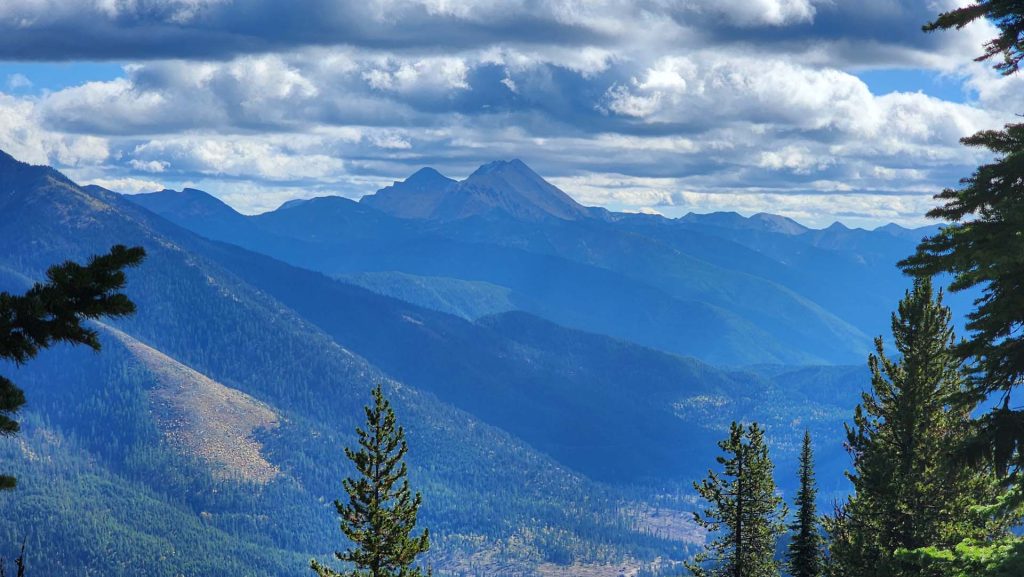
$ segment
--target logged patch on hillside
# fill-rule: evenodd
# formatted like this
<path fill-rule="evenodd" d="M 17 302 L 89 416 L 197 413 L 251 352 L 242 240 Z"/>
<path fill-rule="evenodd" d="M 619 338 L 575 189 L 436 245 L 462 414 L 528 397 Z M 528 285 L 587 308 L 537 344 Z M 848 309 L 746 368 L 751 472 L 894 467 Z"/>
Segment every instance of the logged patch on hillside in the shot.
<path fill-rule="evenodd" d="M 109 327 L 105 327 L 126 347 L 156 380 L 156 386 L 150 390 L 150 404 L 159 426 L 167 441 L 178 450 L 201 459 L 210 465 L 216 477 L 266 484 L 280 473 L 278 468 L 263 457 L 261 444 L 253 434 L 258 430 L 271 430 L 279 425 L 278 415 L 268 406 L 239 391 L 221 384 L 122 332 Z"/>

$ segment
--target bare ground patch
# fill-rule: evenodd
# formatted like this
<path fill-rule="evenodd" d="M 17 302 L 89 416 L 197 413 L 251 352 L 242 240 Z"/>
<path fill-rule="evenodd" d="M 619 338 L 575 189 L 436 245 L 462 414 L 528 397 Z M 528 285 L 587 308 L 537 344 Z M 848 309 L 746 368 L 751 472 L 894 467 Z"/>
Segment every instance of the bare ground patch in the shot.
<path fill-rule="evenodd" d="M 149 346 L 116 329 L 105 327 L 126 347 L 155 379 L 155 385 L 149 392 L 150 403 L 159 427 L 170 444 L 184 453 L 198 457 L 210 465 L 215 477 L 266 484 L 281 472 L 261 455 L 262 446 L 253 435 L 258 430 L 270 430 L 279 426 L 279 417 L 269 406 L 239 391 L 219 383 Z"/>

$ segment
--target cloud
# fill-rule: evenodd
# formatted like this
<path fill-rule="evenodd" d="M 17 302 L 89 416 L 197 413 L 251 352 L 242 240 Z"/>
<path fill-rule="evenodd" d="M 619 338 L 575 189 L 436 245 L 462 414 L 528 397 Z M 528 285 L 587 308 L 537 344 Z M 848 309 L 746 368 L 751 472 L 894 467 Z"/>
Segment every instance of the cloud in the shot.
<path fill-rule="evenodd" d="M 750 0 L 743 2 L 723 2 L 719 0 L 693 0 L 682 3 L 692 10 L 706 12 L 723 17 L 729 23 L 743 27 L 767 25 L 776 26 L 798 23 L 811 22 L 815 15 L 816 9 L 813 3 L 808 0 Z"/>
<path fill-rule="evenodd" d="M 254 178 L 275 181 L 288 181 L 308 179 L 328 179 L 343 173 L 344 163 L 341 159 L 319 152 L 321 142 L 317 138 L 293 136 L 276 138 L 248 139 L 207 136 L 201 137 L 185 136 L 164 138 L 150 141 L 137 147 L 132 151 L 133 161 L 148 166 L 161 165 L 204 175 Z"/>
<path fill-rule="evenodd" d="M 420 59 L 410 62 L 388 58 L 363 73 L 363 77 L 372 89 L 404 93 L 419 92 L 445 92 L 455 89 L 468 89 L 467 77 L 468 67 L 465 61 L 459 58 L 446 57 Z"/>
<path fill-rule="evenodd" d="M 90 184 L 99 186 L 112 191 L 128 194 L 134 194 L 148 192 L 153 192 L 162 190 L 166 187 L 157 181 L 132 178 L 114 178 L 110 179 L 104 178 L 86 178 L 78 180 L 82 184 Z"/>
<path fill-rule="evenodd" d="M 274 0 L 109 0 L 70 2 L 53 0 L 6 0 L 0 7 L 0 59 L 61 60 L 135 58 L 215 58 L 316 46 L 407 47 L 480 47 L 499 39 L 514 39 L 532 43 L 555 42 L 583 43 L 606 36 L 605 29 L 617 13 L 636 12 L 625 2 L 598 2 L 567 9 L 561 2 L 452 2 L 385 0 L 358 2 L 315 0 L 287 4 Z M 613 12 L 611 17 L 601 14 L 605 5 Z"/>
<path fill-rule="evenodd" d="M 33 84 L 29 78 L 22 74 L 18 73 L 8 74 L 6 83 L 9 90 L 16 91 L 22 89 L 33 87 Z"/>
<path fill-rule="evenodd" d="M 317 0 L 289 4 L 270 0 L 8 0 L 0 4 L 0 60 L 114 59 L 123 65 L 123 75 L 52 90 L 16 91 L 14 75 L 7 76 L 9 94 L 0 93 L 0 147 L 32 162 L 53 163 L 93 182 L 203 186 L 248 213 L 275 207 L 288 198 L 326 193 L 359 197 L 426 164 L 461 177 L 491 159 L 520 157 L 586 202 L 624 210 L 777 209 L 791 216 L 819 211 L 818 219 L 913 219 L 932 193 L 955 183 L 986 156 L 958 145 L 962 136 L 1009 121 L 1024 108 L 1024 78 L 998 78 L 987 65 L 970 61 L 993 28 L 980 22 L 958 33 L 921 34 L 920 25 L 951 4 L 885 0 L 752 0 L 744 3 L 701 0 L 368 0 L 358 3 Z M 962 78 L 970 98 L 957 103 L 914 92 L 875 93 L 856 75 L 864 70 L 907 67 Z M 37 79 L 28 64 L 16 74 Z"/>
<path fill-rule="evenodd" d="M 609 206 L 628 212 L 656 212 L 673 218 L 690 212 L 703 213 L 719 211 L 734 211 L 746 215 L 765 212 L 787 216 L 811 227 L 824 227 L 839 219 L 851 226 L 873 227 L 885 222 L 898 222 L 911 226 L 931 224 L 923 215 L 937 204 L 931 195 L 920 191 L 904 194 L 887 194 L 851 191 L 847 184 L 819 182 L 803 191 L 747 190 L 701 190 L 687 187 L 685 179 L 660 179 L 636 178 L 623 175 L 596 175 L 555 179 L 555 183 L 587 204 Z"/>
<path fill-rule="evenodd" d="M 16 97 L 0 92 L 0 149 L 23 161 L 35 164 L 50 164 L 67 167 L 73 167 L 101 163 L 110 156 L 109 143 L 105 138 L 89 135 L 69 135 L 47 130 L 41 126 L 36 105 L 30 100 Z"/>
<path fill-rule="evenodd" d="M 902 45 L 912 51 L 940 46 L 944 42 L 922 35 L 918 29 L 941 8 L 930 2 L 885 0 L 841 1 L 819 0 L 747 0 L 739 3 L 714 0 L 368 0 L 353 2 L 323 0 L 283 3 L 276 0 L 84 0 L 76 3 L 57 0 L 6 0 L 0 7 L 0 60 L 143 59 L 222 59 L 245 54 L 261 54 L 313 47 L 352 47 L 427 52 L 435 55 L 496 46 L 598 48 L 619 48 L 643 44 L 663 52 L 682 45 L 758 44 L 770 50 L 800 42 L 814 47 L 855 37 L 856 44 L 842 48 L 850 59 L 872 43 Z"/>
<path fill-rule="evenodd" d="M 811 152 L 810 147 L 803 145 L 787 145 L 777 150 L 765 151 L 761 152 L 757 161 L 757 166 L 774 170 L 790 170 L 797 174 L 808 174 L 814 171 L 821 171 L 835 162 L 834 157 L 817 155 Z"/>

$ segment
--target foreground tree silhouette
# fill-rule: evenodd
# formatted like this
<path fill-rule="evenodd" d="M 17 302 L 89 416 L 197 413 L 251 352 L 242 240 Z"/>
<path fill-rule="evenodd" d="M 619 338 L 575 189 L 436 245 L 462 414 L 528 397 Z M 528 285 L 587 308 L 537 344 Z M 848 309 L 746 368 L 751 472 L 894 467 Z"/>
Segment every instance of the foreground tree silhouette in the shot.
<path fill-rule="evenodd" d="M 800 487 L 797 493 L 795 505 L 797 509 L 796 518 L 789 528 L 794 532 L 787 551 L 787 567 L 791 577 L 820 577 L 823 571 L 823 561 L 822 557 L 823 539 L 820 529 L 816 506 L 817 489 L 813 469 L 813 456 L 810 432 L 805 431 L 799 466 L 799 477 Z"/>
<path fill-rule="evenodd" d="M 349 502 L 335 501 L 335 507 L 341 519 L 341 530 L 355 546 L 347 550 L 335 553 L 337 559 L 355 565 L 355 570 L 338 572 L 313 560 L 310 567 L 321 577 L 422 577 L 431 573 L 412 566 L 417 556 L 429 549 L 429 531 L 425 530 L 418 536 L 412 536 L 422 495 L 410 491 L 404 457 L 408 450 L 402 426 L 397 426 L 396 417 L 379 384 L 373 391 L 374 405 L 365 407 L 366 429 L 357 428 L 360 448 L 357 452 L 346 447 L 345 454 L 356 467 L 358 477 L 344 479 L 343 484 Z"/>
<path fill-rule="evenodd" d="M 710 532 L 719 535 L 686 567 L 698 577 L 777 577 L 780 573 L 779 563 L 775 558 L 776 543 L 784 530 L 785 505 L 777 494 L 773 478 L 773 464 L 769 456 L 763 430 L 755 423 L 747 427 L 735 422 L 731 426 L 729 438 L 718 444 L 725 454 L 716 459 L 724 468 L 721 474 L 710 471 L 708 477 L 700 483 L 694 483 L 695 490 L 710 504 L 705 510 L 694 514 L 695 521 Z"/>
<path fill-rule="evenodd" d="M 123 269 L 139 265 L 145 256 L 144 248 L 116 245 L 106 254 L 92 257 L 85 266 L 70 261 L 52 267 L 46 272 L 47 282 L 36 284 L 23 295 L 17 296 L 0 291 L 0 358 L 21 364 L 35 357 L 39 351 L 59 342 L 87 345 L 96 351 L 101 347 L 96 330 L 83 325 L 84 320 L 106 317 L 121 317 L 133 313 L 136 307 L 125 294 L 119 292 L 125 285 L 126 277 Z M 20 430 L 19 423 L 12 417 L 26 403 L 23 391 L 7 378 L 0 376 L 0 436 L 12 436 Z M 16 480 L 10 476 L 0 476 L 0 489 L 15 488 Z"/>
<path fill-rule="evenodd" d="M 974 4 L 962 7 L 940 14 L 936 20 L 923 26 L 923 31 L 930 32 L 937 30 L 961 29 L 975 20 L 984 18 L 995 24 L 1000 34 L 985 44 L 983 54 L 974 60 L 981 62 L 999 54 L 1003 54 L 1003 61 L 993 66 L 1006 76 L 1019 71 L 1019 65 L 1024 56 L 1024 0 L 983 0 Z"/>
<path fill-rule="evenodd" d="M 1002 131 L 986 130 L 961 140 L 965 145 L 987 149 L 996 156 L 995 161 L 979 167 L 971 177 L 961 180 L 961 189 L 947 189 L 935 197 L 945 203 L 928 213 L 928 217 L 946 220 L 949 224 L 919 245 L 916 254 L 899 263 L 905 271 L 915 275 L 952 274 L 951 291 L 980 287 L 983 294 L 968 317 L 969 339 L 956 349 L 962 360 L 974 362 L 970 385 L 977 400 L 997 395 L 1002 404 L 981 420 L 974 450 L 974 457 L 991 459 L 1002 473 L 1013 473 L 1024 466 L 1024 412 L 1011 407 L 1010 393 L 1024 382 L 1024 266 L 1024 159 L 1024 124 L 1007 124 Z M 978 62 L 1002 53 L 1003 61 L 994 67 L 1005 75 L 1017 73 L 1024 54 L 1024 0 L 982 0 L 973 4 L 940 14 L 935 21 L 923 26 L 924 31 L 959 29 L 978 19 L 986 19 L 999 30 L 999 35 L 986 43 Z"/>
<path fill-rule="evenodd" d="M 1024 442 L 1024 413 L 1010 405 L 1011 392 L 1024 382 L 1024 305 L 1024 170 L 1024 124 L 1007 125 L 1005 131 L 985 131 L 962 140 L 965 144 L 986 148 L 999 156 L 995 162 L 979 167 L 973 176 L 963 181 L 964 187 L 958 190 L 948 189 L 936 197 L 946 203 L 928 213 L 930 217 L 944 219 L 952 223 L 919 245 L 917 254 L 900 263 L 904 270 L 916 275 L 950 273 L 955 277 L 950 290 L 960 290 L 976 286 L 982 287 L 982 296 L 976 303 L 976 309 L 968 315 L 970 338 L 955 348 L 960 359 L 972 362 L 970 389 L 976 401 L 995 395 L 1000 402 L 997 408 L 981 419 L 975 450 L 976 456 L 991 458 L 1002 473 L 1012 473 L 1023 465 L 1020 448 Z"/>
<path fill-rule="evenodd" d="M 916 275 L 952 274 L 952 291 L 978 286 L 983 294 L 968 317 L 969 339 L 955 349 L 961 360 L 972 364 L 967 390 L 974 402 L 986 399 L 1000 401 L 992 411 L 977 420 L 965 454 L 970 461 L 994 463 L 997 472 L 1006 478 L 1002 493 L 989 506 L 972 508 L 968 514 L 1019 520 L 1024 512 L 1024 487 L 1020 476 L 1024 469 L 1024 411 L 1011 405 L 1011 395 L 1024 381 L 1024 257 L 1024 124 L 1007 124 L 1002 131 L 988 130 L 961 140 L 968 146 L 983 147 L 994 153 L 996 161 L 980 166 L 971 177 L 961 180 L 961 189 L 947 189 L 935 197 L 945 203 L 927 214 L 931 217 L 947 220 L 948 224 L 918 246 L 917 253 L 899 264 L 904 270 Z M 903 558 L 928 571 L 928 575 L 948 577 L 1006 577 L 1024 575 L 1024 540 L 1005 532 L 982 538 L 966 539 L 952 547 L 932 546 L 906 552 Z M 994 67 L 1006 76 L 1017 73 L 1024 54 L 1024 0 L 984 0 L 944 13 L 924 27 L 924 31 L 959 29 L 982 17 L 997 27 L 1000 35 L 986 43 L 978 62 L 1002 53 L 1003 61 Z"/>

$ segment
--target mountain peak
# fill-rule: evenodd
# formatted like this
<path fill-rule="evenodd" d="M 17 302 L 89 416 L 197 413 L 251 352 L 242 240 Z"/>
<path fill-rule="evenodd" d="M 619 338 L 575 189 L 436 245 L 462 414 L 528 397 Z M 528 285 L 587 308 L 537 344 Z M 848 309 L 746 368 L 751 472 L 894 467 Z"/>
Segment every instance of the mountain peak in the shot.
<path fill-rule="evenodd" d="M 564 220 L 579 220 L 591 217 L 590 212 L 564 192 L 548 182 L 518 158 L 507 161 L 494 161 L 481 166 L 457 186 L 438 208 L 437 218 L 449 220 L 500 212 L 521 220 L 535 220 L 553 217 Z"/>
<path fill-rule="evenodd" d="M 911 229 L 908 229 L 895 223 L 889 223 L 884 225 L 876 227 L 874 230 L 877 232 L 883 232 L 897 236 L 906 233 Z"/>
<path fill-rule="evenodd" d="M 362 197 L 360 203 L 399 218 L 420 219 L 430 218 L 433 212 L 442 200 L 446 192 L 455 185 L 456 181 L 445 176 L 433 168 L 425 167 L 418 170 L 403 181 L 396 181 L 390 186 L 380 189 L 376 193 Z"/>
<path fill-rule="evenodd" d="M 747 218 L 736 212 L 730 211 L 721 211 L 704 214 L 689 213 L 680 218 L 681 222 L 693 224 L 731 229 L 740 229 L 782 234 L 791 236 L 804 234 L 810 230 L 794 220 L 784 216 L 762 212 L 754 214 Z"/>
<path fill-rule="evenodd" d="M 408 178 L 362 198 L 360 202 L 389 214 L 402 218 L 443 220 L 453 220 L 498 212 L 526 220 L 554 217 L 566 220 L 576 220 L 590 217 L 590 212 L 565 193 L 545 180 L 520 159 L 493 161 L 480 166 L 467 179 L 458 182 L 448 178 L 431 168 L 420 169 Z"/>
<path fill-rule="evenodd" d="M 445 184 L 455 182 L 432 167 L 423 167 L 415 172 L 403 181 L 401 181 L 407 184 L 432 184 L 443 183 Z"/>
<path fill-rule="evenodd" d="M 234 209 L 216 197 L 202 190 L 191 188 L 184 188 L 179 191 L 171 189 L 166 189 L 156 192 L 128 195 L 131 200 L 158 214 L 170 211 L 178 213 L 190 213 L 194 215 L 216 213 L 237 213 Z"/>
<path fill-rule="evenodd" d="M 18 164 L 22 164 L 22 163 L 6 152 L 0 149 L 0 166 L 3 166 L 17 163 Z"/>
<path fill-rule="evenodd" d="M 498 160 L 489 162 L 480 166 L 470 176 L 506 171 L 512 171 L 534 175 L 538 174 L 534 171 L 520 159 L 512 159 L 510 160 Z"/>
<path fill-rule="evenodd" d="M 34 165 L 20 161 L 4 151 L 0 150 L 0 207 L 8 201 L 18 196 L 26 190 L 32 190 L 49 181 L 67 184 L 72 184 L 70 180 L 57 170 L 45 165 Z"/>
<path fill-rule="evenodd" d="M 792 219 L 784 216 L 761 212 L 751 216 L 749 220 L 761 223 L 764 230 L 790 235 L 797 235 L 806 233 L 809 229 Z"/>

